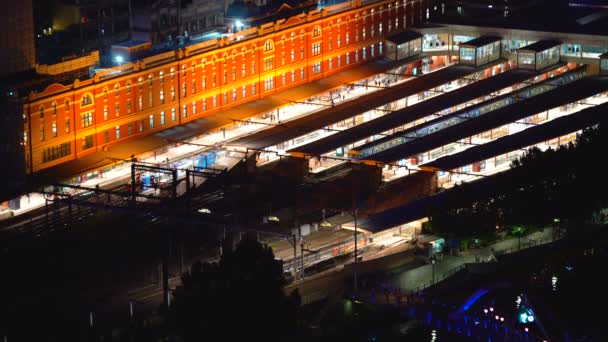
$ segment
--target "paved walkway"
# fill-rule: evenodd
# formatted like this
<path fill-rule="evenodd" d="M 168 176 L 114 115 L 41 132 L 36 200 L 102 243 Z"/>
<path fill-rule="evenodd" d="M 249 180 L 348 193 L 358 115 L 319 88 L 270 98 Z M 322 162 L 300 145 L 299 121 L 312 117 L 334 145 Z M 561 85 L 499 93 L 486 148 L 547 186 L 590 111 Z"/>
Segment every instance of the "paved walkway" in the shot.
<path fill-rule="evenodd" d="M 435 265 L 429 264 L 416 268 L 405 271 L 395 276 L 390 280 L 393 286 L 401 288 L 404 293 L 416 292 L 429 286 L 433 281 L 433 267 L 434 269 L 434 282 L 441 281 L 450 276 L 454 271 L 459 269 L 468 263 L 474 263 L 478 260 L 482 261 L 488 259 L 493 254 L 498 255 L 517 251 L 520 243 L 517 238 L 511 238 L 505 240 L 499 241 L 485 248 L 468 250 L 463 256 L 446 256 L 441 260 L 437 261 Z M 521 237 L 521 249 L 553 241 L 554 231 L 550 227 L 540 232 L 535 232 L 527 236 Z"/>

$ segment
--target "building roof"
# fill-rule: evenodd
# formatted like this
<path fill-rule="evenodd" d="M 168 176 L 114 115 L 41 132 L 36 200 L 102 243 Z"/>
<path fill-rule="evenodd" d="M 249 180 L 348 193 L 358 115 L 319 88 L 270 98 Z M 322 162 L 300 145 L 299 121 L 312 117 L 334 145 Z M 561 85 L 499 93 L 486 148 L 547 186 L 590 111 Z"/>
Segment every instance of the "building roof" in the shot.
<path fill-rule="evenodd" d="M 332 107 L 327 107 L 305 116 L 300 117 L 238 139 L 229 143 L 229 145 L 246 147 L 259 150 L 286 141 L 296 138 L 353 116 L 383 105 L 388 101 L 396 100 L 407 94 L 417 91 L 421 88 L 426 89 L 426 85 L 417 78 L 380 91 L 358 97 L 343 103 L 339 103 Z M 387 60 L 380 60 L 361 67 L 373 69 L 378 72 L 386 71 L 399 66 L 416 62 L 423 58 L 422 54 L 417 56 L 396 62 L 387 62 Z M 418 86 L 411 88 L 412 81 Z M 368 76 L 360 74 L 360 79 Z M 352 69 L 351 73 L 358 72 Z"/>
<path fill-rule="evenodd" d="M 449 127 L 429 135 L 397 146 L 368 157 L 367 159 L 385 163 L 389 163 L 440 147 L 447 144 L 457 141 L 524 118 L 538 113 L 583 99 L 608 90 L 608 79 L 600 77 L 587 77 L 562 86 L 532 98 L 518 102 L 457 125 Z"/>
<path fill-rule="evenodd" d="M 443 15 L 439 11 L 432 13 L 431 22 L 439 24 L 446 24 L 497 28 L 526 30 L 547 32 L 601 35 L 608 35 L 608 17 L 595 17 L 590 20 L 578 20 L 589 16 L 597 12 L 597 8 L 570 5 L 570 2 L 579 2 L 583 0 L 569 1 L 546 0 L 540 1 L 524 10 L 512 11 L 506 18 L 502 11 L 489 12 L 484 15 L 477 15 L 465 12 L 459 14 L 455 6 L 446 5 L 446 9 Z"/>
<path fill-rule="evenodd" d="M 492 77 L 446 93 L 398 110 L 383 116 L 302 146 L 294 148 L 289 152 L 298 152 L 308 155 L 316 156 L 330 151 L 338 147 L 347 145 L 414 121 L 452 106 L 469 101 L 487 94 L 507 87 L 515 83 L 520 82 L 532 77 L 536 74 L 526 70 L 511 70 Z M 477 68 L 463 65 L 455 65 L 423 76 L 415 80 L 406 83 L 412 88 L 417 87 L 413 92 L 403 92 L 401 98 L 416 94 L 422 91 L 431 89 L 446 83 L 451 82 L 488 67 L 486 66 Z"/>
<path fill-rule="evenodd" d="M 563 43 L 562 42 L 558 40 L 542 40 L 535 43 L 525 46 L 521 48 L 517 49 L 517 52 L 524 51 L 541 52 L 550 49 L 554 47 L 559 46 Z"/>
<path fill-rule="evenodd" d="M 605 114 L 608 110 L 608 103 L 584 109 L 578 112 L 535 126 L 529 128 L 517 133 L 500 138 L 482 145 L 475 146 L 458 153 L 440 158 L 434 161 L 421 165 L 421 168 L 428 168 L 440 170 L 451 170 L 480 161 L 546 141 L 561 136 L 578 131 L 595 124 L 604 118 Z"/>
<path fill-rule="evenodd" d="M 466 42 L 460 44 L 460 46 L 465 46 L 480 47 L 488 45 L 501 40 L 501 37 L 495 36 L 482 36 Z"/>
<path fill-rule="evenodd" d="M 422 37 L 422 34 L 418 32 L 407 30 L 409 31 L 403 31 L 386 36 L 386 40 L 391 42 L 397 45 L 401 45 L 402 44 Z"/>
<path fill-rule="evenodd" d="M 605 52 L 607 53 L 602 53 L 604 54 L 600 55 L 600 59 L 608 59 L 608 52 Z"/>
<path fill-rule="evenodd" d="M 121 43 L 112 44 L 112 46 L 129 47 L 133 47 L 145 44 L 149 44 L 151 43 L 147 41 L 137 40 L 126 40 L 128 41 L 119 42 Z"/>

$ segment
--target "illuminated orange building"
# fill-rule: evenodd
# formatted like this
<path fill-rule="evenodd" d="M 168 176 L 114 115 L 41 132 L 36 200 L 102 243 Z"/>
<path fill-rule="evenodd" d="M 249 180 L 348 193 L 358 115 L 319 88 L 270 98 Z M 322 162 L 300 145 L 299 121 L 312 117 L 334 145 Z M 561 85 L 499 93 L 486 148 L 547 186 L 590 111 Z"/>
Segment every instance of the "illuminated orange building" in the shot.
<path fill-rule="evenodd" d="M 140 61 L 101 71 L 93 78 L 67 85 L 53 84 L 40 93 L 31 93 L 24 101 L 26 164 L 28 174 L 92 153 L 118 141 L 139 137 L 189 122 L 297 85 L 315 80 L 377 58 L 384 53 L 383 37 L 388 33 L 405 29 L 423 18 L 427 0 L 357 1 L 329 7 L 239 32 L 228 37 L 191 45 L 181 49 L 153 56 Z"/>

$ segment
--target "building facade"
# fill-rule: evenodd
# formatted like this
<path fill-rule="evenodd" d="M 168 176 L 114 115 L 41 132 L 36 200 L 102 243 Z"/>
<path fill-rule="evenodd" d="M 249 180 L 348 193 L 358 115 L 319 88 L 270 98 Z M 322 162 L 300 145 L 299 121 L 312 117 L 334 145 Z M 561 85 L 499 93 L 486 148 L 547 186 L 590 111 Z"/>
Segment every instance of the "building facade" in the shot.
<path fill-rule="evenodd" d="M 126 64 L 106 72 L 98 72 L 94 78 L 65 85 L 53 83 L 40 93 L 30 93 L 24 100 L 24 138 L 26 169 L 30 174 L 103 149 L 107 146 L 122 140 L 140 137 L 213 114 L 234 106 L 254 100 L 297 85 L 303 84 L 375 59 L 383 54 L 383 39 L 386 34 L 405 29 L 422 20 L 427 4 L 426 0 L 388 0 L 362 3 L 360 0 L 341 4 L 242 31 L 230 36 L 197 44 L 151 57 L 134 64 Z"/>

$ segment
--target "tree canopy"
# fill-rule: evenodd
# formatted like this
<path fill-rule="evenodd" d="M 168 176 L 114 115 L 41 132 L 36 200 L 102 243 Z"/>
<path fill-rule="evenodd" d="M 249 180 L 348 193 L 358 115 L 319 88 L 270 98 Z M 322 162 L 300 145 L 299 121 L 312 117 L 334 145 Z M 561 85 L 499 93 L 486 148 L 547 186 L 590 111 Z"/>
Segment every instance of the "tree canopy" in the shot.
<path fill-rule="evenodd" d="M 297 309 L 299 305 L 299 295 L 293 292 L 289 297 L 284 294 L 283 287 L 286 283 L 283 274 L 281 261 L 275 259 L 272 249 L 247 236 L 239 243 L 234 251 L 226 252 L 217 263 L 199 263 L 192 266 L 191 271 L 182 275 L 183 285 L 174 292 L 175 299 L 169 315 L 172 326 L 177 334 L 185 341 L 232 341 L 238 338 L 255 336 L 255 340 L 270 341 L 284 340 L 295 335 L 297 328 Z"/>

